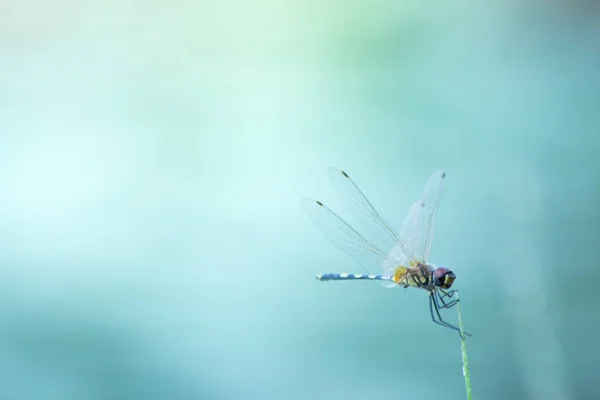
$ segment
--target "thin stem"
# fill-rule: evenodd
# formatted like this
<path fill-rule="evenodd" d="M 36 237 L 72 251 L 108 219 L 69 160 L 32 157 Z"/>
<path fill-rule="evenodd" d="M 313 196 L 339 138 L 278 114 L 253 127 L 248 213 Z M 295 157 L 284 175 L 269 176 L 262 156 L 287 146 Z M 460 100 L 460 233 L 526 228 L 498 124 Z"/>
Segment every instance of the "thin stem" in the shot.
<path fill-rule="evenodd" d="M 466 393 L 468 400 L 472 400 L 471 384 L 470 377 L 467 354 L 466 346 L 466 342 L 465 335 L 463 329 L 460 308 L 460 303 L 458 300 L 457 305 L 458 320 L 460 332 L 461 342 L 462 355 L 463 373 L 465 381 Z M 457 297 L 458 299 L 458 293 L 456 293 Z"/>

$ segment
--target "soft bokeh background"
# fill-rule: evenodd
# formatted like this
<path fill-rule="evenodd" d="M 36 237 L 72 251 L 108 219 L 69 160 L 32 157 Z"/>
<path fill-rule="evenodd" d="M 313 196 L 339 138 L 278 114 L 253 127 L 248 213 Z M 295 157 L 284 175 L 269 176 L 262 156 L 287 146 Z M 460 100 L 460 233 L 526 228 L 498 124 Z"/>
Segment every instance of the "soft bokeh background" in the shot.
<path fill-rule="evenodd" d="M 415 290 L 385 290 L 370 282 L 321 283 L 312 278 L 321 272 L 362 272 L 350 259 L 331 245 L 305 215 L 298 201 L 313 196 L 348 216 L 327 180 L 326 168 L 331 165 L 346 169 L 381 212 L 397 228 L 434 169 L 447 169 L 447 188 L 438 219 L 432 262 L 451 266 L 457 272 L 465 325 L 474 335 L 468 343 L 474 396 L 481 399 L 599 399 L 598 280 L 600 77 L 600 9 L 594 1 L 429 1 L 279 2 L 271 0 L 244 2 L 99 2 L 8 0 L 0 5 L 0 364 L 2 399 L 463 399 L 459 336 L 430 322 L 426 294 Z"/>

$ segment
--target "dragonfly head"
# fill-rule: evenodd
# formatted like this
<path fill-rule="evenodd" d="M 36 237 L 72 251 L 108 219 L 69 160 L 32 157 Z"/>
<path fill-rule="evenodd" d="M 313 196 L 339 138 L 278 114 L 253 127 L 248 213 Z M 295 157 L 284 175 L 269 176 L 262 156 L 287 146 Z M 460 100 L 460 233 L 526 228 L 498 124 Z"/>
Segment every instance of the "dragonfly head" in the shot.
<path fill-rule="evenodd" d="M 434 270 L 433 277 L 434 285 L 443 289 L 449 289 L 452 285 L 456 277 L 454 273 L 449 269 L 445 267 L 439 267 Z"/>

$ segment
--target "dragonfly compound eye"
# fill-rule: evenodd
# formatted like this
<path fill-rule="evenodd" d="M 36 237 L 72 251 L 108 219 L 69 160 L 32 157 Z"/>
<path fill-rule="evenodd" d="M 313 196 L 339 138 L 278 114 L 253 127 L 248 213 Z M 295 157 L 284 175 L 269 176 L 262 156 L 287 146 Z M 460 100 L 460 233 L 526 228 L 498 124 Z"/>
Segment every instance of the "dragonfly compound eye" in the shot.
<path fill-rule="evenodd" d="M 434 278 L 434 285 L 441 288 L 445 289 L 449 289 L 452 285 L 456 277 L 454 273 L 448 268 L 440 267 L 435 270 L 433 278 Z"/>

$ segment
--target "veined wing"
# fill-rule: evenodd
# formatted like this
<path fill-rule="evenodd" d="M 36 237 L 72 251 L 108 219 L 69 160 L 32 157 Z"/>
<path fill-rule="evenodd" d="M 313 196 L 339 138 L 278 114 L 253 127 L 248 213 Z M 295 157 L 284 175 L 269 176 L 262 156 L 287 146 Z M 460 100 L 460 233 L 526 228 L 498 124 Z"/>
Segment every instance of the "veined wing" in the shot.
<path fill-rule="evenodd" d="M 424 229 L 422 249 L 418 254 L 422 255 L 422 259 L 426 262 L 428 261 L 431 249 L 434 233 L 435 221 L 442 195 L 443 189 L 443 185 L 446 175 L 445 171 L 440 170 L 433 173 L 427 182 L 422 194 L 421 200 L 424 205 L 423 209 L 424 213 L 423 220 L 423 231 Z"/>
<path fill-rule="evenodd" d="M 424 234 L 425 206 L 424 201 L 420 200 L 414 203 L 404 221 L 400 236 L 403 243 L 415 254 L 423 254 Z M 413 267 L 417 264 L 412 260 L 407 260 L 404 255 L 404 251 L 400 246 L 396 246 L 390 251 L 390 256 L 394 258 L 404 257 L 409 267 Z M 393 274 L 396 269 L 392 266 L 386 266 L 384 270 L 386 274 Z M 425 263 L 425 261 L 419 258 L 418 262 Z"/>
<path fill-rule="evenodd" d="M 388 256 L 380 249 L 365 239 L 362 235 L 343 220 L 327 207 L 320 202 L 312 199 L 302 199 L 302 205 L 312 220 L 330 240 L 334 245 L 349 255 L 370 274 L 379 275 L 385 265 L 394 265 L 399 266 L 402 260 L 397 260 Z M 377 281 L 385 287 L 392 287 L 397 285 L 394 282 L 382 281 Z"/>
<path fill-rule="evenodd" d="M 400 235 L 401 240 L 410 251 L 418 256 L 418 262 L 425 264 L 429 259 L 434 231 L 435 219 L 441 199 L 443 184 L 445 177 L 445 172 L 440 170 L 435 172 L 428 180 L 422 193 L 421 199 L 414 203 L 405 220 Z M 389 253 L 393 257 L 400 257 L 404 252 L 403 248 L 397 246 Z M 391 272 L 386 269 L 386 273 Z"/>
<path fill-rule="evenodd" d="M 328 171 L 329 176 L 336 191 L 350 212 L 357 219 L 367 225 L 368 228 L 379 234 L 383 241 L 381 250 L 386 254 L 390 254 L 393 250 L 395 256 L 404 260 L 410 260 L 416 263 L 419 255 L 415 253 L 409 248 L 398 234 L 380 215 L 371 204 L 362 192 L 349 176 L 342 170 L 335 168 L 329 168 Z"/>

